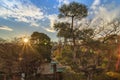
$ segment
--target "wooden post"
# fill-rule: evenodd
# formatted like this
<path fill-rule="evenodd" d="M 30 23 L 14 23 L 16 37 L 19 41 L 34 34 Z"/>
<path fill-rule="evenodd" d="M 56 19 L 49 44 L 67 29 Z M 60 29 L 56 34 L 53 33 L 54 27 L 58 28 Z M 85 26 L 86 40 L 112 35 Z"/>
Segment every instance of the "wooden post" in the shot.
<path fill-rule="evenodd" d="M 2 75 L 4 76 L 4 80 L 6 80 L 6 74 Z"/>
<path fill-rule="evenodd" d="M 53 74 L 54 80 L 57 80 L 57 69 L 56 64 L 53 64 Z"/>
<path fill-rule="evenodd" d="M 16 80 L 16 75 L 14 73 L 13 78 L 13 80 Z"/>
<path fill-rule="evenodd" d="M 63 80 L 62 72 L 57 72 L 57 80 Z"/>

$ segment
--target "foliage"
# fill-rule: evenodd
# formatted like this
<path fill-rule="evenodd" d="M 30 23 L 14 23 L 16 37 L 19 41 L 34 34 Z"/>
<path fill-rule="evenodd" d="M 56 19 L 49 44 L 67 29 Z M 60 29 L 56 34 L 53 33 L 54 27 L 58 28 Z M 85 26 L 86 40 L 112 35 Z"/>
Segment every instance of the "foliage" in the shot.
<path fill-rule="evenodd" d="M 57 48 L 54 52 L 55 58 L 55 59 L 63 65 L 67 67 L 70 73 L 71 71 L 75 73 L 83 74 L 84 77 L 89 80 L 100 80 L 98 79 L 106 80 L 110 80 L 110 77 L 105 74 L 107 70 L 108 71 L 115 71 L 115 66 L 117 61 L 118 55 L 119 50 L 118 49 L 120 41 L 119 42 L 120 36 L 118 35 L 119 29 L 119 21 L 116 20 L 106 24 L 101 25 L 101 19 L 99 24 L 98 22 L 97 25 L 94 25 L 93 21 L 89 21 L 89 23 L 86 23 L 87 27 L 89 27 L 85 29 L 85 28 L 80 29 L 81 25 L 82 26 L 84 27 L 83 23 L 79 25 L 75 25 L 74 24 L 75 21 L 79 21 L 83 18 L 87 16 L 88 10 L 87 12 L 87 8 L 85 5 L 74 2 L 71 3 L 62 5 L 59 9 L 60 13 L 58 16 L 60 18 L 71 18 L 71 22 L 72 21 L 70 25 L 66 26 L 67 25 L 66 23 L 62 23 L 60 22 L 55 24 L 54 27 L 57 32 L 58 30 L 59 37 L 66 38 L 70 41 L 67 43 L 61 44 L 61 48 L 59 44 Z M 107 27 L 111 27 L 112 25 L 112 28 L 104 28 Z M 76 58 L 74 63 L 73 58 Z M 92 27 L 95 26 L 94 28 Z M 78 27 L 76 26 L 80 26 Z M 100 78 L 101 77 L 103 78 Z"/>
<path fill-rule="evenodd" d="M 56 23 L 54 24 L 54 28 L 57 32 L 58 30 L 57 36 L 59 37 L 70 38 L 71 37 L 71 33 L 70 24 L 69 23 L 65 23 L 61 22 L 62 23 Z"/>
<path fill-rule="evenodd" d="M 50 61 L 51 50 L 50 39 L 46 34 L 42 33 L 34 32 L 31 36 L 30 42 L 24 43 L 22 39 L 23 38 L 16 38 L 11 42 L 1 43 L 0 46 L 0 68 L 1 70 L 9 75 L 13 74 L 14 73 L 25 73 L 26 77 L 25 76 L 26 80 L 30 80 L 28 79 L 35 77 L 32 75 L 34 75 L 38 73 L 38 67 L 41 71 L 41 65 L 45 60 L 46 58 L 48 62 L 49 61 Z M 40 74 L 40 70 L 39 72 Z"/>
<path fill-rule="evenodd" d="M 33 32 L 31 36 L 31 40 L 32 40 L 34 44 L 49 44 L 50 40 L 50 39 L 46 34 L 37 32 Z"/>
<path fill-rule="evenodd" d="M 6 43 L 4 44 L 0 44 L 0 66 L 1 64 L 0 69 L 8 75 L 12 75 L 14 73 L 25 73 L 26 75 L 26 77 L 28 77 L 36 73 L 37 73 L 38 66 L 39 68 L 42 62 L 41 57 L 41 56 L 33 51 L 29 46 L 27 47 L 26 45 L 26 49 L 24 45 L 20 45 L 13 43 Z"/>
<path fill-rule="evenodd" d="M 93 22 L 88 23 L 88 28 L 84 29 L 86 28 L 81 29 L 77 26 L 82 26 L 80 25 L 74 25 L 74 22 L 80 21 L 81 19 L 86 17 L 88 14 L 88 10 L 86 6 L 85 5 L 74 2 L 73 2 L 69 4 L 64 4 L 59 8 L 60 14 L 57 16 L 60 18 L 70 18 L 72 22 L 71 23 L 65 22 L 58 22 L 54 24 L 54 28 L 57 32 L 58 30 L 57 36 L 61 38 L 64 38 L 64 42 L 63 44 L 61 40 L 55 47 L 52 51 L 53 52 L 52 57 L 53 55 L 53 59 L 57 60 L 59 63 L 66 67 L 65 71 L 63 74 L 63 80 L 113 80 L 117 79 L 119 80 L 120 76 L 119 70 L 120 60 L 120 56 L 119 58 L 120 52 L 119 48 L 120 40 L 120 36 L 118 35 L 120 23 L 119 21 L 113 21 L 104 25 L 99 24 L 95 25 L 95 28 L 92 28 L 93 26 Z M 3 39 L 0 38 L 0 69 L 10 75 L 11 74 L 16 72 L 25 73 L 28 80 L 33 78 L 33 75 L 37 74 L 37 70 L 41 65 L 44 62 L 49 62 L 51 61 L 51 49 L 52 49 L 51 42 L 50 38 L 46 34 L 37 32 L 33 32 L 30 38 L 30 43 L 26 44 L 23 44 L 20 40 L 22 39 L 15 39 L 15 41 L 8 43 Z M 117 70 L 115 66 L 116 65 L 118 65 L 118 72 L 116 72 Z M 112 28 L 108 29 L 104 27 L 110 27 L 112 26 Z M 77 59 L 73 60 L 74 56 Z M 118 64 L 117 62 L 118 59 Z"/>
<path fill-rule="evenodd" d="M 59 16 L 60 18 L 65 17 L 73 17 L 81 19 L 81 18 L 86 17 L 88 12 L 86 6 L 85 5 L 74 2 L 73 2 L 68 5 L 65 4 L 60 7 L 59 9 L 60 13 Z"/>
<path fill-rule="evenodd" d="M 69 73 L 66 72 L 64 73 L 63 74 L 63 80 L 85 80 L 85 77 L 81 74 L 72 73 L 68 72 Z M 68 78 L 68 76 L 69 76 L 69 77 Z"/>
<path fill-rule="evenodd" d="M 42 54 L 42 56 L 44 60 L 45 61 L 50 62 L 51 58 L 51 49 L 52 47 L 51 46 L 50 39 L 46 34 L 37 32 L 33 32 L 33 34 L 31 36 L 31 42 L 32 44 L 39 53 L 41 56 Z"/>
<path fill-rule="evenodd" d="M 89 79 L 91 78 L 92 79 L 99 79 L 99 78 L 104 80 L 104 79 L 108 80 L 111 78 L 105 74 L 105 71 L 109 71 L 111 70 L 115 71 L 115 68 L 117 56 L 115 55 L 119 55 L 117 53 L 117 49 L 119 45 L 119 42 L 116 43 L 115 40 L 119 38 L 119 36 L 116 36 L 115 38 L 111 36 L 110 34 L 111 38 L 109 38 L 104 44 L 101 39 L 95 40 L 91 37 L 93 32 L 91 34 L 91 30 L 90 29 L 90 35 L 88 35 L 89 33 L 89 31 L 85 30 L 84 30 L 80 32 L 84 34 L 81 34 L 80 39 L 81 37 L 81 42 L 79 43 L 78 41 L 78 45 L 79 44 L 77 48 L 78 48 L 77 51 L 76 63 L 75 64 L 72 60 L 73 56 L 72 58 L 72 52 L 73 52 L 71 48 L 71 45 L 68 44 L 63 46 L 61 50 L 61 53 L 53 53 L 55 54 L 59 54 L 55 56 L 56 60 L 57 60 L 63 65 L 64 65 L 69 68 L 69 72 L 80 73 L 80 74 L 83 73 L 83 76 L 87 78 L 89 77 Z M 89 36 L 90 37 L 85 37 L 88 36 Z M 103 76 L 102 77 L 102 78 L 99 77 Z M 90 77 L 88 76 L 92 76 Z M 100 76 L 97 76 L 98 75 Z"/>
<path fill-rule="evenodd" d="M 115 79 L 110 77 L 104 73 L 103 73 L 99 75 L 95 75 L 95 78 L 92 80 L 113 80 Z"/>
<path fill-rule="evenodd" d="M 80 20 L 88 15 L 88 10 L 86 6 L 82 4 L 74 2 L 71 2 L 71 3 L 67 5 L 68 4 L 63 4 L 59 9 L 60 14 L 57 16 L 60 18 L 67 18 L 65 17 L 70 18 L 71 18 L 71 22 L 72 21 L 70 25 L 72 25 L 68 27 L 70 28 L 67 28 L 67 30 L 65 30 L 66 28 L 66 25 L 60 25 L 60 27 L 65 26 L 65 28 L 65 29 L 60 30 L 60 29 L 59 27 L 59 32 L 57 32 L 63 34 L 61 33 L 66 33 L 62 35 L 65 35 L 61 37 L 65 37 L 64 38 L 66 42 L 66 36 L 71 39 L 72 39 L 73 49 L 72 47 L 73 52 L 72 56 L 73 54 L 73 59 L 75 63 L 76 55 L 76 36 L 75 38 L 76 34 L 76 31 L 75 33 L 76 29 L 74 26 L 74 21 L 78 19 L 80 19 Z M 62 22 L 61 24 L 63 24 Z"/>
<path fill-rule="evenodd" d="M 5 39 L 1 38 L 0 39 L 0 43 L 5 43 L 7 41 Z"/>
<path fill-rule="evenodd" d="M 119 80 L 120 78 L 120 73 L 116 72 L 114 72 L 111 71 L 106 73 L 109 77 L 115 78 Z"/>

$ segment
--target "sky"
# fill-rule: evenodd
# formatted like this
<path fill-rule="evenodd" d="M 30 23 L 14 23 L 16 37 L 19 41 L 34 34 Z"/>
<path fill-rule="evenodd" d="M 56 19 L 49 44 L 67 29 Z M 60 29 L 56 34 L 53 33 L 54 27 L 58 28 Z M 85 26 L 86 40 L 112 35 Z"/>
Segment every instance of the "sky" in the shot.
<path fill-rule="evenodd" d="M 0 37 L 6 39 L 10 39 L 16 37 L 20 37 L 26 35 L 30 35 L 35 31 L 36 31 L 47 34 L 51 39 L 52 41 L 56 41 L 57 39 L 56 34 L 58 33 L 54 30 L 53 26 L 56 21 L 56 20 L 58 20 L 57 14 L 58 16 L 59 12 L 58 8 L 63 4 L 69 4 L 69 3 L 74 1 L 80 3 L 85 4 L 87 7 L 89 12 L 88 13 L 88 17 L 91 18 L 91 17 L 95 19 L 94 20 L 99 17 L 103 17 L 107 20 L 105 21 L 110 21 L 120 16 L 120 0 L 0 0 L 0 33 Z M 67 21 L 67 19 L 61 19 L 61 21 Z"/>

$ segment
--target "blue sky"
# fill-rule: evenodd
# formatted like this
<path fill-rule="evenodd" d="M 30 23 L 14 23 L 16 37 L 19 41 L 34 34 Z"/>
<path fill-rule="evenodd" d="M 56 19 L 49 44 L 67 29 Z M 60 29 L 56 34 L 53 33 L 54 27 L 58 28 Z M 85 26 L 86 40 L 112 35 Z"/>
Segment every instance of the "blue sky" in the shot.
<path fill-rule="evenodd" d="M 32 32 L 36 31 L 45 33 L 46 34 L 54 41 L 57 40 L 56 33 L 53 28 L 53 25 L 56 20 L 58 20 L 57 16 L 59 13 L 58 7 L 59 7 L 63 4 L 69 4 L 69 3 L 74 1 L 77 2 L 84 4 L 88 7 L 89 11 L 89 17 L 92 16 L 96 16 L 96 14 L 100 13 L 99 16 L 106 16 L 106 20 L 112 20 L 118 16 L 119 16 L 120 12 L 119 8 L 120 0 L 0 0 L 0 8 L 1 12 L 0 13 L 0 37 L 5 38 L 3 39 L 8 39 L 16 37 L 19 37 L 24 35 L 28 35 L 32 34 Z"/>

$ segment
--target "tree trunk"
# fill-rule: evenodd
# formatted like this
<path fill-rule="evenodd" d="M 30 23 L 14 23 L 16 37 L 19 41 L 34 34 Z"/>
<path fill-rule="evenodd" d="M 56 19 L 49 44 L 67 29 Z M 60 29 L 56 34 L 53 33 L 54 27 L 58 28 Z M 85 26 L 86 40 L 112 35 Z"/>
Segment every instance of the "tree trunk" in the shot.
<path fill-rule="evenodd" d="M 90 80 L 90 75 L 88 73 L 87 80 Z"/>
<path fill-rule="evenodd" d="M 109 55 L 108 58 L 107 69 L 107 71 L 109 71 L 111 67 L 112 57 L 112 55 Z M 110 49 L 108 52 L 109 53 L 111 53 Z"/>
<path fill-rule="evenodd" d="M 67 38 L 64 38 L 64 45 L 68 44 L 67 43 Z"/>
<path fill-rule="evenodd" d="M 88 74 L 87 79 L 88 80 L 93 80 L 93 73 L 92 72 Z"/>
<path fill-rule="evenodd" d="M 73 24 L 74 22 L 73 23 L 74 19 L 74 16 L 72 16 L 72 20 L 71 29 L 72 36 L 73 46 L 73 57 L 74 63 L 76 60 L 76 45 L 74 32 Z"/>

